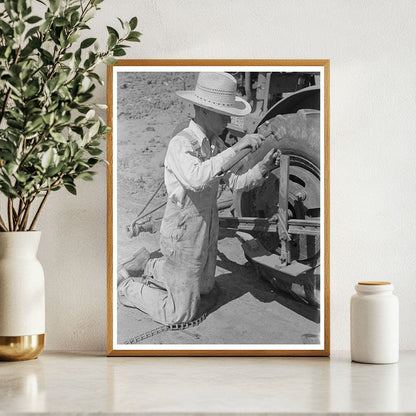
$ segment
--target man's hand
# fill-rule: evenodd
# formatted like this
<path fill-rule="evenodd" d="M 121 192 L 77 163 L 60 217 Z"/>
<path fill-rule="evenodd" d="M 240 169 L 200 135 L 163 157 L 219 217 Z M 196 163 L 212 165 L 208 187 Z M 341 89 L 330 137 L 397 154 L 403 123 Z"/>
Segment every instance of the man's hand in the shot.
<path fill-rule="evenodd" d="M 263 176 L 266 176 L 270 171 L 275 169 L 280 165 L 280 161 L 281 151 L 277 149 L 271 149 L 265 156 L 262 161 L 259 162 L 259 167 L 261 172 Z"/>
<path fill-rule="evenodd" d="M 233 147 L 236 152 L 238 152 L 242 150 L 247 148 L 251 148 L 253 152 L 254 151 L 257 150 L 260 146 L 264 138 L 262 135 L 256 134 L 248 134 L 236 143 Z"/>

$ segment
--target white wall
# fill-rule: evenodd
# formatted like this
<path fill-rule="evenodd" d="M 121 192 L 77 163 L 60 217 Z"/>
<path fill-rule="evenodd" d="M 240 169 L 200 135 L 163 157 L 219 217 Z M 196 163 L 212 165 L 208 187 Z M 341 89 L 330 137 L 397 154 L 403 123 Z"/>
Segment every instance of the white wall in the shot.
<path fill-rule="evenodd" d="M 316 1 L 298 0 L 158 0 L 124 1 L 106 0 L 91 27 L 104 44 L 107 25 L 116 25 L 116 16 L 126 20 L 137 14 L 139 21 L 139 30 L 143 33 L 142 42 L 130 48 L 127 58 L 186 58 L 331 59 L 331 346 L 333 350 L 349 348 L 349 300 L 357 280 L 388 280 L 394 283 L 401 307 L 401 349 L 416 349 L 416 220 L 416 43 L 416 2 L 412 0 L 363 0 L 359 1 L 323 0 Z M 43 232 L 39 257 L 45 268 L 47 299 L 47 350 L 105 350 L 106 332 L 106 187 L 105 168 L 101 167 L 95 183 L 81 183 L 77 198 L 63 192 L 52 196 L 39 224 Z M 106 102 L 104 87 L 97 95 L 97 101 Z"/>

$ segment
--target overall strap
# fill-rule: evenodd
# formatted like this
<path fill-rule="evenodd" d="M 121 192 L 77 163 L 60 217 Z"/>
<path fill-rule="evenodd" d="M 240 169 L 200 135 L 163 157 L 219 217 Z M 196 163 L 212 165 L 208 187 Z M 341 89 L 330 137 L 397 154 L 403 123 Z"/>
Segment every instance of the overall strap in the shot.
<path fill-rule="evenodd" d="M 202 154 L 201 149 L 200 143 L 198 141 L 191 132 L 187 131 L 187 129 L 183 129 L 178 135 L 182 136 L 189 140 L 190 143 L 193 151 L 200 161 L 204 161 L 205 159 Z"/>

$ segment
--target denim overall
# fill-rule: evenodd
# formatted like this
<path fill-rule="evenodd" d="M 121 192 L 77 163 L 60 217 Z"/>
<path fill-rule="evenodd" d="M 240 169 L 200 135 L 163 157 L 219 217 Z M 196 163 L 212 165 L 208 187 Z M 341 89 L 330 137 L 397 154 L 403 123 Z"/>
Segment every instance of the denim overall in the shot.
<path fill-rule="evenodd" d="M 216 254 L 219 228 L 217 204 L 217 196 L 219 179 L 215 179 L 200 192 L 193 192 L 187 189 L 185 198 L 181 207 L 168 198 L 160 233 L 160 246 L 163 257 L 149 260 L 146 266 L 144 274 L 148 278 L 127 278 L 119 286 L 119 299 L 124 305 L 135 307 L 150 315 L 152 319 L 163 324 L 170 324 L 187 322 L 195 318 L 199 304 L 200 295 L 208 294 L 214 286 L 216 263 Z M 187 131 L 183 131 L 179 134 L 190 140 L 194 155 L 202 161 L 209 159 L 212 155 L 202 156 L 197 140 Z"/>

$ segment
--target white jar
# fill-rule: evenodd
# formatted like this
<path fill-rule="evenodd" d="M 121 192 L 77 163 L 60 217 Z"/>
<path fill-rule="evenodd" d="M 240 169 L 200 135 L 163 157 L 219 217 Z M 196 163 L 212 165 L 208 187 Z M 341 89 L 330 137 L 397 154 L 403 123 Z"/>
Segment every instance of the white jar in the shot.
<path fill-rule="evenodd" d="M 367 363 L 382 364 L 394 363 L 398 361 L 399 355 L 399 310 L 397 297 L 392 293 L 394 288 L 390 282 L 382 282 L 371 281 L 367 282 L 359 282 L 355 287 L 357 293 L 352 296 L 350 308 L 351 340 L 351 357 L 352 361 Z"/>

